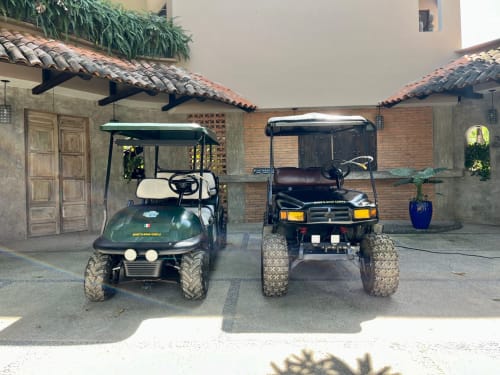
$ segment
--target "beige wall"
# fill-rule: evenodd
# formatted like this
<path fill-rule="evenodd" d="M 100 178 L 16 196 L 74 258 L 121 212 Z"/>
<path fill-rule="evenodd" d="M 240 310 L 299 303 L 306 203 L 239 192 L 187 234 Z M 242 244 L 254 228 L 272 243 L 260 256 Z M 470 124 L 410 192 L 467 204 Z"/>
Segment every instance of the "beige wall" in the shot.
<path fill-rule="evenodd" d="M 168 0 L 112 0 L 113 3 L 117 3 L 122 4 L 124 8 L 132 10 L 141 11 L 147 11 L 158 12 L 161 8 Z"/>
<path fill-rule="evenodd" d="M 433 17 L 433 22 L 434 32 L 438 31 L 442 25 L 439 24 L 439 17 L 438 0 L 419 0 L 419 9 L 422 10 L 429 10 L 431 14 Z"/>
<path fill-rule="evenodd" d="M 418 31 L 418 0 L 317 0 L 310 2 L 295 0 L 257 0 L 250 2 L 239 0 L 215 0 L 208 2 L 193 0 L 172 0 L 175 20 L 193 35 L 191 60 L 185 64 L 187 68 L 200 73 L 241 93 L 262 108 L 278 108 L 373 105 L 390 95 L 406 83 L 417 79 L 453 58 L 453 51 L 460 47 L 460 23 L 459 0 L 442 0 L 443 18 L 442 32 L 422 33 Z"/>

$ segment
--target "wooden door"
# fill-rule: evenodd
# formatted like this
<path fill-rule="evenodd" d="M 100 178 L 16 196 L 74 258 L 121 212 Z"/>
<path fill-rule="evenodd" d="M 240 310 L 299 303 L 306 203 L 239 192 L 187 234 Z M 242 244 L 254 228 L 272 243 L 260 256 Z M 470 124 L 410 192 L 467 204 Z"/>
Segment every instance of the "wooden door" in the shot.
<path fill-rule="evenodd" d="M 59 122 L 60 176 L 61 232 L 86 231 L 89 227 L 89 206 L 88 193 L 89 191 L 87 149 L 87 120 L 83 118 L 66 116 L 59 116 Z"/>
<path fill-rule="evenodd" d="M 28 236 L 35 236 L 47 235 L 78 231 L 84 231 L 89 229 L 89 202 L 88 139 L 87 120 L 83 118 L 67 116 L 57 116 L 56 114 L 31 111 L 27 111 L 26 120 L 26 137 L 27 201 Z"/>
<path fill-rule="evenodd" d="M 27 210 L 28 236 L 56 234 L 60 232 L 59 203 L 59 185 L 58 176 L 59 172 L 58 149 L 57 116 L 53 114 L 28 111 L 27 116 L 26 149 L 27 155 Z"/>
<path fill-rule="evenodd" d="M 311 135 L 304 135 L 299 137 L 299 167 L 304 168 L 321 166 L 330 160 L 332 160 L 332 149 L 329 135 L 320 134 L 322 135 L 313 134 Z"/>
<path fill-rule="evenodd" d="M 372 164 L 372 170 L 377 170 L 377 146 L 376 133 L 373 131 L 367 131 L 363 133 L 359 133 L 356 131 L 347 131 L 333 134 L 333 159 L 338 161 L 349 160 L 355 157 L 363 155 L 368 155 L 374 157 L 374 161 Z M 332 135 L 328 134 L 313 134 L 311 135 L 304 135 L 299 137 L 299 166 L 304 168 L 321 166 L 332 159 L 332 148 L 331 139 Z M 362 169 L 356 166 L 350 165 L 351 169 L 355 171 L 361 171 Z"/>

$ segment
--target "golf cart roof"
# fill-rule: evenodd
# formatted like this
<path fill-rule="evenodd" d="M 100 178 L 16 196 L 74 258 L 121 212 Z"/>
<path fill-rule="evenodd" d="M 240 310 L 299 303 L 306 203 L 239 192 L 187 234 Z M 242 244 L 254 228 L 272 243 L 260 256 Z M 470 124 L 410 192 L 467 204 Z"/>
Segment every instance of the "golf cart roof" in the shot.
<path fill-rule="evenodd" d="M 362 116 L 350 116 L 332 115 L 317 113 L 310 113 L 306 114 L 290 116 L 276 117 L 269 118 L 265 131 L 267 136 L 295 136 L 313 133 L 329 133 L 350 130 L 375 130 L 374 124 Z"/>
<path fill-rule="evenodd" d="M 213 131 L 195 123 L 118 123 L 114 122 L 101 125 L 101 130 L 112 133 L 115 135 L 120 135 L 134 139 L 140 142 L 127 142 L 124 140 L 116 143 L 130 144 L 134 143 L 148 145 L 159 145 L 164 144 L 194 146 L 201 143 L 204 136 L 206 145 L 219 145 L 216 135 Z"/>

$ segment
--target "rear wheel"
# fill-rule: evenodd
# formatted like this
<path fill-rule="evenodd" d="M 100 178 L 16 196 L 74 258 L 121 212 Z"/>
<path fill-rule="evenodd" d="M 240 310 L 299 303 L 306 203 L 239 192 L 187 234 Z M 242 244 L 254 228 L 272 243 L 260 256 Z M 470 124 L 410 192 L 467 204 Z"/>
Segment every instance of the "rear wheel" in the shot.
<path fill-rule="evenodd" d="M 261 273 L 262 291 L 264 295 L 269 297 L 282 296 L 286 294 L 288 290 L 289 276 L 289 261 L 287 243 L 284 236 L 277 234 L 266 234 L 263 238 L 262 242 L 261 257 Z"/>
<path fill-rule="evenodd" d="M 102 254 L 96 252 L 90 257 L 85 271 L 84 282 L 84 289 L 86 298 L 91 301 L 98 302 L 106 300 L 115 294 L 115 289 L 109 285 L 114 282 L 113 269 L 113 260 L 111 256 Z"/>
<path fill-rule="evenodd" d="M 204 251 L 192 251 L 194 252 L 187 253 L 182 256 L 181 265 L 179 270 L 181 287 L 185 298 L 188 299 L 197 300 L 205 298 L 208 289 L 209 255 Z"/>
<path fill-rule="evenodd" d="M 361 243 L 360 268 L 360 273 L 364 289 L 369 295 L 386 297 L 395 293 L 399 284 L 399 263 L 398 254 L 391 238 L 384 234 L 378 234 L 372 233 L 365 236 Z"/>

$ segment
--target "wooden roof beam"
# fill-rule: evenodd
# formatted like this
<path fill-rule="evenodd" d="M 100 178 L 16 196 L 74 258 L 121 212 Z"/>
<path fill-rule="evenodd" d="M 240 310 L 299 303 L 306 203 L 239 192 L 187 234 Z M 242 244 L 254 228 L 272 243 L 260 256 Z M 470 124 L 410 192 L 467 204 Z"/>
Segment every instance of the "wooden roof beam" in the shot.
<path fill-rule="evenodd" d="M 98 101 L 99 106 L 104 106 L 140 93 L 144 92 L 151 96 L 154 96 L 158 94 L 156 91 L 141 89 L 143 88 L 128 86 L 119 86 L 116 82 L 110 81 L 109 84 L 109 96 Z"/>
<path fill-rule="evenodd" d="M 90 76 L 83 74 L 78 74 L 67 72 L 61 72 L 55 71 L 48 69 L 42 69 L 42 83 L 36 86 L 32 90 L 32 94 L 39 95 L 77 76 L 85 80 L 90 80 L 91 78 Z"/>
<path fill-rule="evenodd" d="M 162 111 L 167 111 L 173 108 L 190 100 L 194 98 L 189 96 L 183 96 L 178 98 L 177 99 L 175 94 L 170 94 L 169 97 L 169 102 L 166 106 L 165 104 L 162 108 Z"/>
<path fill-rule="evenodd" d="M 457 89 L 444 92 L 447 93 L 447 94 L 463 98 L 474 99 L 481 99 L 483 98 L 483 94 L 478 93 L 474 92 L 474 90 L 473 86 L 468 86 L 461 89 Z"/>

